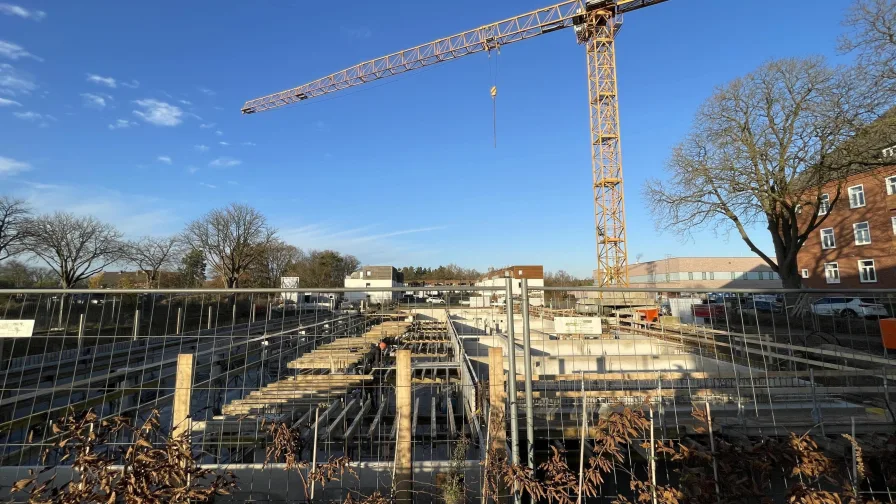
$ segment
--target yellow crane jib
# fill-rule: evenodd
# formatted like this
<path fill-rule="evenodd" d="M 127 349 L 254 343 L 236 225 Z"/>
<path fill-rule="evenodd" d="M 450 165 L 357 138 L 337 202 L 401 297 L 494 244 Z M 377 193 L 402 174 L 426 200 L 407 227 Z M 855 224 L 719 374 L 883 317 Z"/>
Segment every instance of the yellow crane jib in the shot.
<path fill-rule="evenodd" d="M 243 114 L 252 114 L 277 108 L 388 77 L 466 56 L 566 28 L 574 28 L 577 42 L 585 46 L 588 65 L 588 86 L 592 155 L 592 168 L 595 214 L 595 233 L 597 248 L 597 285 L 602 286 L 627 286 L 628 278 L 626 240 L 615 52 L 615 37 L 621 25 L 622 14 L 661 3 L 668 0 L 569 0 L 364 62 L 296 87 L 247 101 L 241 109 Z M 497 90 L 493 87 L 490 94 L 495 98 Z"/>

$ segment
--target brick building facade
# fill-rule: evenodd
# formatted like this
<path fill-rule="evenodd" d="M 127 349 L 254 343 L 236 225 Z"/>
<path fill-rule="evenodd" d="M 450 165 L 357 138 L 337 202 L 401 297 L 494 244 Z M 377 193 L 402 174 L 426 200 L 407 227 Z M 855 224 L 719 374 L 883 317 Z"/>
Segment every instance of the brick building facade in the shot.
<path fill-rule="evenodd" d="M 675 257 L 631 264 L 628 267 L 630 287 L 658 289 L 671 288 L 718 290 L 742 288 L 764 289 L 781 288 L 781 278 L 763 260 L 756 256 L 750 257 Z M 597 276 L 596 269 L 594 275 L 595 280 Z"/>
<path fill-rule="evenodd" d="M 828 212 L 827 218 L 807 239 L 798 256 L 798 263 L 805 288 L 896 288 L 896 165 L 866 171 L 825 186 L 823 192 L 832 203 L 817 211 Z M 801 229 L 811 216 L 805 212 L 800 217 L 803 221 Z M 840 197 L 835 202 L 838 184 L 842 187 Z"/>

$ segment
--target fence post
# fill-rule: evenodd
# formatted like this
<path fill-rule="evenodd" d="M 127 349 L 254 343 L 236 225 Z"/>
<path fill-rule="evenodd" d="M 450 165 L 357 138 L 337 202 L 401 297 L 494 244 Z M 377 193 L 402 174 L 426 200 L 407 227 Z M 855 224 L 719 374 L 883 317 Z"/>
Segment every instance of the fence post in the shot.
<path fill-rule="evenodd" d="M 411 351 L 406 349 L 396 351 L 396 412 L 399 422 L 397 436 L 397 441 L 395 461 L 395 475 L 392 482 L 395 489 L 395 498 L 397 503 L 413 503 L 412 456 L 412 424 L 410 420 L 412 414 Z"/>
<path fill-rule="evenodd" d="M 175 331 L 175 335 L 181 335 L 182 333 L 182 307 L 178 307 L 176 323 Z"/>
<path fill-rule="evenodd" d="M 135 309 L 135 314 L 133 332 L 133 338 L 136 342 L 138 335 L 139 337 L 140 330 L 139 332 L 140 322 L 140 311 L 138 308 L 136 311 Z"/>
<path fill-rule="evenodd" d="M 214 307 L 210 306 L 208 308 L 207 329 L 211 329 L 212 326 L 212 322 L 213 308 Z"/>
<path fill-rule="evenodd" d="M 508 390 L 510 411 L 511 431 L 511 455 L 510 459 L 512 464 L 519 464 L 518 419 L 516 377 L 517 370 L 516 363 L 516 345 L 514 331 L 514 322 L 512 288 L 512 278 L 508 276 L 505 280 L 506 282 L 506 294 L 505 303 L 507 328 L 506 329 L 507 343 L 510 373 L 509 372 Z"/>
<path fill-rule="evenodd" d="M 527 279 L 523 278 L 521 281 L 521 312 L 523 319 L 523 338 L 524 352 L 525 386 L 526 426 L 527 440 L 527 463 L 530 468 L 535 469 L 534 458 L 534 444 L 535 440 L 534 429 L 533 393 L 532 386 L 533 374 L 531 352 L 531 342 L 529 312 L 529 296 Z"/>
<path fill-rule="evenodd" d="M 192 387 L 194 363 L 194 354 L 179 354 L 177 359 L 176 374 L 172 422 L 172 436 L 176 437 L 185 431 L 189 431 L 190 407 Z"/>
<path fill-rule="evenodd" d="M 234 300 L 232 310 L 232 328 L 234 327 L 236 323 L 237 309 L 236 299 L 234 296 Z"/>
<path fill-rule="evenodd" d="M 715 485 L 716 497 L 717 502 L 720 502 L 720 491 L 718 471 L 718 464 L 716 456 L 716 452 L 712 422 L 711 411 L 709 402 L 705 402 L 705 407 L 707 422 L 707 427 L 710 440 L 710 445 L 713 468 L 714 481 Z"/>
<path fill-rule="evenodd" d="M 75 365 L 77 368 L 77 363 L 79 358 L 82 345 L 82 338 L 84 337 L 86 321 L 86 314 L 81 314 L 79 317 L 78 333 L 77 348 L 75 358 Z M 0 349 L 0 355 L 2 355 L 2 349 Z"/>
<path fill-rule="evenodd" d="M 490 439 L 490 445 L 485 448 L 493 451 L 500 456 L 506 456 L 506 433 L 505 412 L 506 402 L 503 349 L 499 347 L 491 347 L 488 354 L 489 360 L 489 418 L 487 428 L 487 434 Z M 506 492 L 506 487 L 503 483 L 503 475 L 490 475 L 498 481 L 498 495 L 492 497 L 497 502 L 507 502 L 503 496 Z"/>

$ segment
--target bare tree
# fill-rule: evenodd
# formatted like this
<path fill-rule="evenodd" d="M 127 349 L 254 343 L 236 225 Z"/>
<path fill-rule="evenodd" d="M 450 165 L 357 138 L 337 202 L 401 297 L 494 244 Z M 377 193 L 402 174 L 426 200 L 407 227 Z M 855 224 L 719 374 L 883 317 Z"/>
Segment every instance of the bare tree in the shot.
<path fill-rule="evenodd" d="M 147 236 L 129 243 L 127 249 L 127 259 L 134 263 L 138 269 L 145 275 L 147 288 L 152 288 L 154 284 L 158 284 L 160 270 L 166 267 L 173 267 L 180 254 L 180 238 L 176 236 L 168 237 L 151 237 Z"/>
<path fill-rule="evenodd" d="M 104 223 L 91 216 L 80 217 L 66 212 L 57 212 L 50 215 L 44 215 L 28 220 L 26 246 L 27 251 L 42 259 L 59 277 L 62 288 L 72 288 L 77 283 L 101 271 L 107 266 L 123 258 L 126 246 L 121 239 L 121 233 L 110 224 Z"/>
<path fill-rule="evenodd" d="M 848 31 L 840 40 L 840 49 L 845 52 L 854 52 L 862 75 L 870 76 L 876 89 L 892 96 L 896 91 L 896 0 L 856 0 L 851 7 L 844 22 Z"/>
<path fill-rule="evenodd" d="M 254 208 L 241 204 L 233 203 L 225 207 L 213 210 L 201 218 L 188 224 L 183 235 L 184 242 L 189 246 L 202 252 L 209 264 L 223 279 L 227 288 L 238 288 L 241 275 L 264 257 L 264 247 L 274 239 L 275 230 L 268 226 L 266 218 Z"/>
<path fill-rule="evenodd" d="M 21 252 L 26 235 L 27 230 L 27 226 L 24 225 L 30 214 L 30 210 L 24 201 L 13 199 L 7 196 L 2 196 L 0 199 L 0 261 L 10 257 Z"/>
<path fill-rule="evenodd" d="M 881 163 L 880 150 L 892 133 L 893 116 L 880 117 L 881 111 L 872 104 L 861 100 L 867 97 L 848 71 L 828 67 L 822 59 L 813 58 L 770 61 L 751 73 L 720 88 L 699 109 L 690 133 L 674 150 L 667 167 L 669 178 L 665 180 L 649 179 L 644 193 L 661 228 L 674 230 L 689 238 L 692 231 L 708 227 L 718 230 L 736 230 L 745 243 L 781 277 L 785 287 L 798 288 L 801 284 L 796 256 L 809 235 L 825 221 L 828 213 L 817 211 L 822 203 L 822 185 L 835 182 L 853 172 Z M 766 228 L 775 247 L 772 257 L 763 252 L 751 234 L 756 225 Z M 840 196 L 842 187 L 838 185 L 828 204 L 834 205 Z M 803 212 L 809 213 L 810 218 L 797 218 Z"/>
<path fill-rule="evenodd" d="M 288 269 L 292 268 L 304 258 L 304 254 L 300 249 L 281 240 L 275 239 L 263 246 L 263 256 L 251 269 L 250 274 L 252 283 L 260 287 L 280 287 L 280 278 L 285 275 Z"/>

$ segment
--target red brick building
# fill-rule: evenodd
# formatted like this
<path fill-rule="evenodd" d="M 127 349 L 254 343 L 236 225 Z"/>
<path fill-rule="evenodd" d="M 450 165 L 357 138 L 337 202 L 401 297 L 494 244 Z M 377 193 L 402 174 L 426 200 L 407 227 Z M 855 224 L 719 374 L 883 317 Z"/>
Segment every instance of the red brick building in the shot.
<path fill-rule="evenodd" d="M 829 211 L 827 219 L 808 238 L 798 256 L 804 286 L 814 288 L 896 288 L 896 165 L 870 170 L 850 176 L 845 180 L 829 184 L 822 190 L 831 202 L 835 199 L 838 185 L 842 185 L 840 197 L 833 204 L 823 205 L 819 212 Z M 888 148 L 883 155 L 893 156 Z M 801 218 L 807 219 L 811 216 L 804 213 Z"/>

